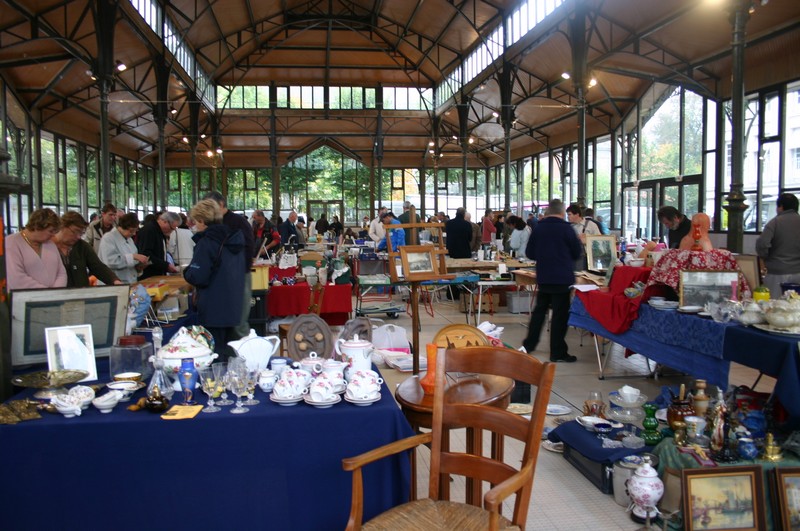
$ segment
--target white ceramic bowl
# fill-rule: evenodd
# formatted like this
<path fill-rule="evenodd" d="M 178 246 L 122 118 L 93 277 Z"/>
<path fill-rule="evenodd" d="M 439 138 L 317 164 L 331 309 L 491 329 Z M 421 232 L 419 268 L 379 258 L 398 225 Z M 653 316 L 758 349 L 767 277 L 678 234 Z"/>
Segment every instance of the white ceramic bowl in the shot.
<path fill-rule="evenodd" d="M 67 394 L 65 395 L 57 395 L 51 399 L 51 403 L 55 406 L 58 412 L 62 414 L 66 418 L 71 418 L 81 415 L 81 407 L 80 405 L 81 401 L 77 396 Z"/>
<path fill-rule="evenodd" d="M 129 401 L 131 397 L 136 390 L 140 388 L 138 382 L 128 381 L 119 381 L 117 382 L 112 382 L 106 385 L 111 390 L 116 391 L 120 393 L 120 397 L 119 401 L 124 402 Z"/>
<path fill-rule="evenodd" d="M 92 404 L 102 413 L 110 413 L 114 407 L 118 404 L 122 395 L 122 391 L 116 391 L 112 390 L 107 393 L 92 400 Z"/>
<path fill-rule="evenodd" d="M 644 265 L 645 260 L 641 258 L 637 258 L 633 259 L 629 259 L 627 265 L 634 267 L 640 267 Z"/>
<path fill-rule="evenodd" d="M 87 386 L 78 385 L 69 390 L 68 395 L 72 396 L 78 399 L 81 409 L 87 409 L 89 405 L 95 397 L 95 393 L 93 389 Z"/>
<path fill-rule="evenodd" d="M 580 416 L 576 417 L 576 421 L 583 427 L 588 431 L 595 432 L 594 425 L 600 423 L 609 423 L 610 421 L 603 419 L 599 417 L 591 416 Z"/>

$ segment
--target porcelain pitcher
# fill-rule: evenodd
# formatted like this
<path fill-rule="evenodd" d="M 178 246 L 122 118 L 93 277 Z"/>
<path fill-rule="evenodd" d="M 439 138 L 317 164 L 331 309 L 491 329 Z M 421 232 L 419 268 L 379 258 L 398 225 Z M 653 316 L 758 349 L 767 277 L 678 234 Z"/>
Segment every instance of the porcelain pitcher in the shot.
<path fill-rule="evenodd" d="M 345 370 L 345 378 L 349 381 L 349 375 L 351 371 L 366 370 L 371 370 L 371 355 L 373 350 L 373 346 L 371 342 L 359 339 L 355 334 L 352 340 L 345 340 L 341 337 L 335 344 L 335 349 L 342 359 L 348 366 Z"/>

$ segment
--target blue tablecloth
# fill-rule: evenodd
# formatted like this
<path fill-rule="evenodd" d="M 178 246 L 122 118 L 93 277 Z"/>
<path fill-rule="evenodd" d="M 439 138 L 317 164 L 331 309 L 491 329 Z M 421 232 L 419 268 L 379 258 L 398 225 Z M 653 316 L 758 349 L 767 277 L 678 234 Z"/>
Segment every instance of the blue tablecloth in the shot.
<path fill-rule="evenodd" d="M 797 338 L 775 335 L 756 329 L 736 326 L 728 328 L 723 351 L 725 359 L 753 368 L 773 377 L 777 380 L 773 391 L 791 417 L 790 426 L 794 429 L 800 428 L 800 351 Z"/>
<path fill-rule="evenodd" d="M 257 391 L 261 403 L 242 415 L 229 414 L 229 408 L 214 414 L 201 413 L 193 420 L 167 421 L 146 411 L 128 412 L 122 403 L 106 416 L 90 406 L 81 417 L 66 419 L 60 415 L 44 414 L 44 419 L 0 426 L 0 465 L 4 478 L 0 491 L 3 508 L 3 529 L 23 530 L 144 529 L 187 529 L 216 531 L 228 529 L 342 530 L 345 526 L 350 507 L 351 475 L 342 470 L 341 460 L 413 434 L 410 427 L 385 384 L 380 401 L 368 407 L 357 407 L 343 401 L 329 409 L 316 409 L 303 403 L 285 408 L 270 402 L 267 395 Z M 370 466 L 364 469 L 365 515 L 367 519 L 407 500 L 410 485 L 409 462 L 405 454 Z"/>
<path fill-rule="evenodd" d="M 610 464 L 626 456 L 651 451 L 652 447 L 648 446 L 636 449 L 624 448 L 604 448 L 601 441 L 594 432 L 589 432 L 576 421 L 564 422 L 548 434 L 548 440 L 555 442 L 563 442 L 568 445 L 591 461 Z M 613 440 L 621 429 L 615 429 L 607 437 Z"/>
<path fill-rule="evenodd" d="M 729 361 L 724 358 L 723 347 L 726 330 L 730 325 L 719 323 L 690 314 L 682 314 L 675 311 L 657 310 L 644 303 L 639 307 L 639 317 L 633 321 L 631 328 L 621 334 L 612 334 L 589 315 L 579 298 L 575 297 L 570 308 L 569 325 L 584 329 L 614 341 L 657 362 L 706 380 L 710 383 L 725 389 L 728 383 Z"/>

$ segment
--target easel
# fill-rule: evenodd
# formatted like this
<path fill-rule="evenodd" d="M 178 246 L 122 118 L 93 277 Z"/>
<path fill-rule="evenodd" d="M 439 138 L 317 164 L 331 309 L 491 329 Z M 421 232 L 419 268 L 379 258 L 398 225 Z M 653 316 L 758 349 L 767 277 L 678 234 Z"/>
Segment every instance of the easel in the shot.
<path fill-rule="evenodd" d="M 409 284 L 411 289 L 411 297 L 410 304 L 412 320 L 412 340 L 413 374 L 419 374 L 419 289 L 420 283 L 425 281 L 454 279 L 455 275 L 446 274 L 447 269 L 445 259 L 447 251 L 444 246 L 443 225 L 439 223 L 409 223 L 407 224 L 394 224 L 386 226 L 386 238 L 388 257 L 388 266 L 391 279 L 393 284 L 403 282 Z M 391 237 L 391 230 L 411 229 L 412 233 L 412 241 L 416 241 L 417 230 L 430 230 L 432 235 L 437 233 L 436 244 L 420 246 L 411 246 L 415 249 L 423 249 L 433 252 L 434 257 L 433 264 L 433 272 L 412 272 L 403 268 L 403 278 L 397 273 L 397 261 L 402 259 L 402 252 L 392 248 Z"/>

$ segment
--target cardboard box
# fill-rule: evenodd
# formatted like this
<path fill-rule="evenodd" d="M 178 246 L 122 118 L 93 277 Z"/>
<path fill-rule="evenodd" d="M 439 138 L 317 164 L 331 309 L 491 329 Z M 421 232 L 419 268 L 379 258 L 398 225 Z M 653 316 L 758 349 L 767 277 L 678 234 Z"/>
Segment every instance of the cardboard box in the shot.
<path fill-rule="evenodd" d="M 252 278 L 252 290 L 268 290 L 270 285 L 269 274 L 270 269 L 269 265 L 256 265 L 251 268 Z"/>
<path fill-rule="evenodd" d="M 494 293 L 490 294 L 484 293 L 481 300 L 481 313 L 487 313 L 491 310 L 498 311 L 500 298 L 498 293 Z M 462 293 L 460 298 L 459 307 L 459 311 L 462 313 L 467 313 L 469 308 L 469 300 L 470 294 Z M 477 294 L 473 295 L 474 299 L 473 307 L 477 313 L 478 298 Z"/>

